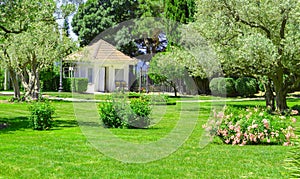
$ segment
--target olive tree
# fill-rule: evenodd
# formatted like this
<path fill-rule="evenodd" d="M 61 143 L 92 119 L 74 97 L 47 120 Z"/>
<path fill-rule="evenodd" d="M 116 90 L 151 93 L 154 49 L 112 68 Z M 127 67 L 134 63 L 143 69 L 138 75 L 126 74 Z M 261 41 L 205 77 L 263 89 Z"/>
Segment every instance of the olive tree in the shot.
<path fill-rule="evenodd" d="M 267 77 L 273 83 L 276 96 L 276 110 L 283 112 L 287 107 L 286 98 L 288 91 L 299 85 L 300 81 L 300 73 L 299 69 L 300 65 L 300 12 L 300 2 L 297 0 L 285 0 L 265 1 L 259 0 L 255 1 L 249 0 L 222 0 L 218 1 L 212 0 L 197 0 L 197 9 L 196 22 L 193 24 L 200 34 L 206 38 L 217 53 L 224 69 L 227 74 L 237 74 Z"/>

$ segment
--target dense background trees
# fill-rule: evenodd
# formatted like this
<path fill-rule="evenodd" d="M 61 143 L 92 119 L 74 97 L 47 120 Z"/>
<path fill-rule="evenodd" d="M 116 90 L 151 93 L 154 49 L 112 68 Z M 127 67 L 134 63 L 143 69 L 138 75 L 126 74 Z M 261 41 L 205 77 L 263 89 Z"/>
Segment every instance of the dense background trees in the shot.
<path fill-rule="evenodd" d="M 300 21 L 300 3 L 298 0 L 260 1 L 247 1 L 225 0 L 220 1 L 206 0 L 197 0 L 197 13 L 195 26 L 204 37 L 207 38 L 217 53 L 227 74 L 235 74 L 257 76 L 267 77 L 274 86 L 276 97 L 276 109 L 279 111 L 287 110 L 286 97 L 288 91 L 299 85 L 300 81 L 300 73 L 299 69 L 300 55 L 299 47 L 300 41 L 300 31 L 299 27 Z"/>
<path fill-rule="evenodd" d="M 91 41 L 93 39 L 99 34 L 105 30 L 117 24 L 134 18 L 139 17 L 137 10 L 138 5 L 138 1 L 126 0 L 112 0 L 108 1 L 104 0 L 89 0 L 85 3 L 80 5 L 78 11 L 74 17 L 72 22 L 73 30 L 79 37 L 80 44 L 81 46 L 88 45 Z"/>
<path fill-rule="evenodd" d="M 186 24 L 190 22 L 194 21 L 194 16 L 196 8 L 195 0 L 164 0 L 164 16 L 168 19 L 176 21 L 181 23 Z"/>

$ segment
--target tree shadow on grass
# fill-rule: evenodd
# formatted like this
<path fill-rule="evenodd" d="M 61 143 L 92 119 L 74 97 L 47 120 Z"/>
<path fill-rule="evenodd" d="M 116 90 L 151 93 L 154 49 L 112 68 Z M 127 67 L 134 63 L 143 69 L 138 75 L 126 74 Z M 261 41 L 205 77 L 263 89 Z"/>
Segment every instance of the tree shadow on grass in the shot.
<path fill-rule="evenodd" d="M 299 102 L 299 100 L 300 98 L 289 98 L 288 97 L 287 102 Z"/>
<path fill-rule="evenodd" d="M 53 126 L 53 127 L 62 128 L 78 127 L 78 124 L 76 120 L 60 120 L 54 119 Z"/>
<path fill-rule="evenodd" d="M 237 108 L 244 109 L 258 107 L 263 108 L 266 106 L 254 104 L 229 104 L 227 105 L 235 108 Z"/>
<path fill-rule="evenodd" d="M 19 116 L 21 117 L 5 118 L 0 118 L 0 124 L 5 127 L 3 127 L 0 130 L 0 134 L 14 131 L 24 130 L 30 128 L 31 128 L 30 121 L 28 118 L 29 117 Z M 5 126 L 4 125 L 5 123 Z"/>
<path fill-rule="evenodd" d="M 29 117 L 19 116 L 21 117 L 7 118 L 1 118 L 0 116 L 0 134 L 3 133 L 7 133 L 15 131 L 21 131 L 27 129 L 32 129 L 32 124 L 30 119 L 27 118 Z M 53 123 L 52 128 L 49 130 L 60 130 L 61 128 L 78 127 L 78 125 L 77 121 L 73 120 L 54 120 Z M 54 128 L 56 129 L 53 129 Z"/>

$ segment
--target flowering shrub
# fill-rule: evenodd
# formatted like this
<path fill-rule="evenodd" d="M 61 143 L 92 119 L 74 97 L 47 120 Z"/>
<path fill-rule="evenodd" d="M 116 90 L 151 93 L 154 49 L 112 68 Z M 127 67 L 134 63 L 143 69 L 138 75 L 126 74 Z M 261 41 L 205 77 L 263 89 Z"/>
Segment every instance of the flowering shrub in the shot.
<path fill-rule="evenodd" d="M 227 106 L 223 112 L 215 113 L 211 120 L 202 127 L 208 131 L 211 136 L 215 135 L 221 138 L 221 140 L 227 144 L 237 145 L 236 144 L 242 145 L 251 144 L 270 143 L 274 143 L 286 145 L 292 145 L 291 139 L 296 137 L 294 131 L 296 130 L 292 127 L 292 123 L 296 123 L 296 118 L 292 116 L 278 116 L 267 113 L 265 110 L 258 108 L 252 108 L 242 109 L 234 107 L 229 107 Z"/>
<path fill-rule="evenodd" d="M 292 115 L 299 115 L 300 109 L 300 105 L 296 105 L 292 107 L 290 113 Z"/>

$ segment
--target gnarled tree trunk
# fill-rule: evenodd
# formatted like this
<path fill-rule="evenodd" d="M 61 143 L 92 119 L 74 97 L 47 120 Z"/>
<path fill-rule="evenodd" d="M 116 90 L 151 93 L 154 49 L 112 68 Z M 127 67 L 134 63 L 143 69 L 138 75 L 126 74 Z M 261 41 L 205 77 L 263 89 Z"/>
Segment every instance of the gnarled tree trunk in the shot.
<path fill-rule="evenodd" d="M 10 67 L 8 67 L 8 69 L 10 76 L 11 81 L 13 85 L 14 93 L 14 98 L 20 100 L 21 98 L 20 89 L 18 81 L 16 72 Z"/>
<path fill-rule="evenodd" d="M 274 86 L 276 97 L 276 111 L 280 112 L 284 112 L 288 108 L 286 100 L 287 92 L 287 88 L 284 83 L 283 74 L 283 72 L 281 76 L 279 72 L 278 73 L 277 77 L 273 79 Z"/>
<path fill-rule="evenodd" d="M 24 69 L 23 73 L 20 74 L 22 81 L 22 83 L 25 89 L 25 94 L 24 96 L 26 100 L 37 100 L 39 97 L 40 87 L 39 74 L 37 68 L 34 67 L 29 70 L 30 69 Z"/>
<path fill-rule="evenodd" d="M 265 95 L 266 107 L 273 111 L 275 110 L 275 106 L 274 97 L 272 86 L 271 80 L 269 78 L 263 82 L 265 90 Z"/>

